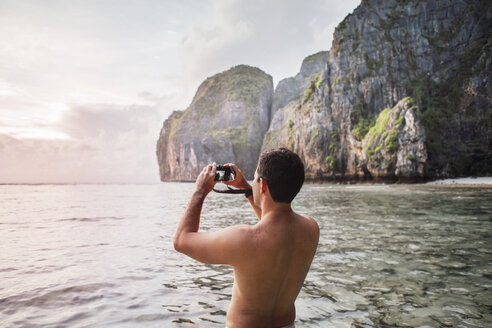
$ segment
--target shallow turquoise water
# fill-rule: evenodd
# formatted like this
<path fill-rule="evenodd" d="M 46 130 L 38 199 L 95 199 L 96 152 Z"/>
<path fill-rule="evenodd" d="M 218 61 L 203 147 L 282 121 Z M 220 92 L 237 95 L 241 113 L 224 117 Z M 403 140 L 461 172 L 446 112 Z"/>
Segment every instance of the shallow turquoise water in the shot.
<path fill-rule="evenodd" d="M 166 183 L 155 185 L 62 185 L 0 186 L 0 327 L 223 327 L 231 293 L 232 271 L 229 267 L 203 265 L 175 252 L 172 245 L 173 234 L 193 189 L 193 184 Z M 306 185 L 292 206 L 298 211 L 315 217 L 321 228 L 320 246 L 297 303 L 297 327 L 492 327 L 492 188 L 425 185 L 358 186 Z M 232 224 L 256 222 L 254 215 L 243 196 L 210 194 L 203 209 L 202 230 L 217 229 Z"/>

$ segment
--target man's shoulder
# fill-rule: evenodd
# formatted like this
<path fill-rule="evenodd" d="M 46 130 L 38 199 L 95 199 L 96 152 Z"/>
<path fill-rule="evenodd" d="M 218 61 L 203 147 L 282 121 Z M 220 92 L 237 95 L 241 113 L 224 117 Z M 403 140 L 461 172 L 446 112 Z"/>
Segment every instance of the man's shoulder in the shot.
<path fill-rule="evenodd" d="M 309 224 L 318 227 L 317 221 L 312 217 L 304 214 L 295 213 L 300 217 L 301 217 L 306 224 Z"/>
<path fill-rule="evenodd" d="M 310 230 L 318 235 L 320 230 L 319 226 L 316 220 L 312 217 L 307 215 L 301 214 L 297 214 L 301 219 L 304 225 Z"/>
<path fill-rule="evenodd" d="M 235 225 L 227 227 L 220 231 L 222 234 L 237 236 L 241 236 L 250 234 L 254 232 L 254 226 L 242 224 L 238 225 Z"/>

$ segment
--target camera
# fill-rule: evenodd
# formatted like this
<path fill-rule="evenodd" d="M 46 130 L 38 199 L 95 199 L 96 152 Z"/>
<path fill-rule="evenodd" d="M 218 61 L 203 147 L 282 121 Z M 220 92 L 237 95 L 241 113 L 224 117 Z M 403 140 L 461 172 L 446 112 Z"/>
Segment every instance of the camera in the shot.
<path fill-rule="evenodd" d="M 234 180 L 235 177 L 235 173 L 232 167 L 224 165 L 217 165 L 216 170 L 215 179 L 213 180 L 218 181 L 227 181 Z"/>

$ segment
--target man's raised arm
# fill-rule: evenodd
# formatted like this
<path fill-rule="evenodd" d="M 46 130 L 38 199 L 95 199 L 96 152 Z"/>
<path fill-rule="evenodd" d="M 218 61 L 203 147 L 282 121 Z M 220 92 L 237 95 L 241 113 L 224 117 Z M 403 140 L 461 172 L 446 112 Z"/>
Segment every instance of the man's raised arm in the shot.
<path fill-rule="evenodd" d="M 205 199 L 208 194 L 213 188 L 215 184 L 214 180 L 216 168 L 216 163 L 206 166 L 197 178 L 195 191 L 178 226 L 174 240 L 174 246 L 177 251 L 186 253 L 187 240 L 189 239 L 190 233 L 195 233 L 199 230 L 200 217 L 202 206 Z"/>
<path fill-rule="evenodd" d="M 245 243 L 250 239 L 248 232 L 251 229 L 247 226 L 232 226 L 218 231 L 210 232 L 198 232 L 202 206 L 205 199 L 208 194 L 213 188 L 215 184 L 214 180 L 216 169 L 215 163 L 204 168 L 198 177 L 196 183 L 196 189 L 188 206 L 178 226 L 174 240 L 174 246 L 176 250 L 187 255 L 192 258 L 201 262 L 211 264 L 228 264 L 233 265 L 238 258 L 241 258 L 242 254 L 246 248 Z"/>

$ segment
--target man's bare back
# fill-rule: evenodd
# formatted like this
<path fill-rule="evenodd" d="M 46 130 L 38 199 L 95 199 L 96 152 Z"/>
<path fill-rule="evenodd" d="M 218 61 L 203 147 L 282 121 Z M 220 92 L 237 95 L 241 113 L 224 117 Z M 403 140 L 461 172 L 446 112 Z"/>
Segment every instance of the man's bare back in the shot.
<path fill-rule="evenodd" d="M 292 209 L 290 203 L 299 190 L 304 178 L 302 162 L 302 178 L 290 193 L 284 193 L 273 190 L 276 199 L 284 197 L 287 201 L 274 200 L 264 177 L 259 175 L 261 161 L 251 187 L 244 178 L 241 172 L 235 165 L 231 164 L 237 174 L 235 180 L 226 184 L 243 189 L 252 189 L 252 194 L 248 199 L 260 221 L 254 225 L 237 225 L 213 232 L 198 232 L 201 209 L 204 200 L 215 184 L 214 178 L 216 168 L 215 164 L 205 167 L 197 179 L 195 192 L 180 222 L 175 237 L 174 245 L 177 250 L 201 262 L 212 264 L 230 264 L 234 270 L 234 283 L 231 303 L 227 316 L 227 324 L 228 328 L 247 327 L 282 327 L 292 324 L 296 318 L 295 300 L 300 291 L 316 251 L 319 238 L 319 227 L 314 219 L 295 213 Z M 292 157 L 291 151 L 280 149 Z M 293 167 L 299 171 L 300 167 Z"/>
<path fill-rule="evenodd" d="M 314 220 L 294 213 L 291 211 L 286 213 L 280 212 L 274 212 L 264 216 L 258 224 L 248 229 L 248 240 L 245 240 L 245 252 L 244 256 L 239 257 L 233 266 L 235 279 L 231 304 L 227 316 L 227 327 L 281 327 L 293 323 L 296 317 L 294 302 L 301 288 L 310 266 L 316 250 L 319 234 L 318 226 Z"/>

